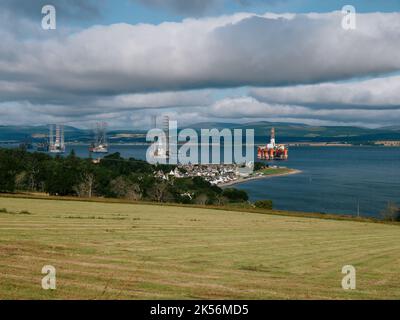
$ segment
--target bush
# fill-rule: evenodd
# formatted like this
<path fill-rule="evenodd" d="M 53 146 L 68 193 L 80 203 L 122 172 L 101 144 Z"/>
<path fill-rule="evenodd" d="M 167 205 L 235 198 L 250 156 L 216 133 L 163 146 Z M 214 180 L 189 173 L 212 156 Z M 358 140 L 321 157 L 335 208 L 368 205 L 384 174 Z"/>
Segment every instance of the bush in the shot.
<path fill-rule="evenodd" d="M 223 191 L 222 196 L 227 198 L 229 201 L 234 202 L 244 202 L 248 201 L 248 193 L 247 195 L 246 191 L 240 190 L 233 188 L 228 188 Z"/>
<path fill-rule="evenodd" d="M 268 164 L 267 164 L 260 162 L 255 162 L 254 165 L 254 171 L 258 171 L 264 169 L 268 167 Z"/>
<path fill-rule="evenodd" d="M 273 208 L 273 201 L 271 200 L 259 200 L 261 201 L 256 201 L 255 203 L 255 207 L 258 208 L 263 209 L 267 209 L 272 210 Z"/>

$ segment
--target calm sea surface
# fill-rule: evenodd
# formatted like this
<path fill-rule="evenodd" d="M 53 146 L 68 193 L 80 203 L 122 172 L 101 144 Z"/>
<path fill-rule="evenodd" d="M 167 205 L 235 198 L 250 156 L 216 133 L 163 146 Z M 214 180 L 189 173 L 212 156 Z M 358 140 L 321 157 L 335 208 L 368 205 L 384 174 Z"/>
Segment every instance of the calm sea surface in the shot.
<path fill-rule="evenodd" d="M 320 212 L 357 215 L 358 205 L 362 216 L 379 216 L 380 212 L 390 201 L 400 203 L 400 148 L 362 147 L 291 147 L 288 161 L 283 162 L 269 163 L 301 170 L 302 174 L 245 182 L 234 187 L 248 191 L 251 200 L 272 199 L 276 209 L 312 212 Z M 115 145 L 110 147 L 110 152 L 120 152 L 123 157 L 132 157 L 144 160 L 147 146 L 143 145 Z M 88 146 L 67 146 L 67 153 L 73 148 L 79 157 L 88 157 Z"/>
<path fill-rule="evenodd" d="M 389 201 L 400 203 L 400 148 L 358 147 L 292 147 L 290 151 L 290 159 L 284 164 L 291 168 L 302 170 L 302 174 L 254 181 L 236 186 L 248 192 L 252 200 L 265 199 L 272 199 L 276 209 L 357 215 L 359 203 L 360 214 L 366 216 L 379 216 L 380 211 L 386 206 Z"/>

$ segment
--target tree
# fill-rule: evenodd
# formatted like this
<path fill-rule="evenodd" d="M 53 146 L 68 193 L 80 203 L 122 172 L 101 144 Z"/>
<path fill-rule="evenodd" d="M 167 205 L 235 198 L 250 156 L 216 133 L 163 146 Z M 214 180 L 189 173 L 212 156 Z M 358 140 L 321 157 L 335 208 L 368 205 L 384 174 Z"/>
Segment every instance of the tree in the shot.
<path fill-rule="evenodd" d="M 75 186 L 77 186 L 80 182 L 81 169 L 78 165 L 77 159 L 69 158 L 65 159 L 61 158 L 50 161 L 46 169 L 47 170 L 46 185 L 46 190 L 50 195 L 67 196 L 76 195 Z"/>
<path fill-rule="evenodd" d="M 138 201 L 142 199 L 142 195 L 141 190 L 139 185 L 134 183 L 130 183 L 127 188 L 125 198 L 129 200 L 136 201 Z"/>
<path fill-rule="evenodd" d="M 14 192 L 16 187 L 15 179 L 17 174 L 19 170 L 19 159 L 16 154 L 11 151 L 13 150 L 1 150 L 0 155 L 0 192 Z"/>
<path fill-rule="evenodd" d="M 115 179 L 111 181 L 110 186 L 111 184 L 111 190 L 118 198 L 122 198 L 130 200 L 137 201 L 141 199 L 142 195 L 140 187 L 138 184 L 132 182 L 128 179 L 122 176 L 120 176 Z"/>
<path fill-rule="evenodd" d="M 248 196 L 246 192 L 242 190 L 240 190 L 233 188 L 228 188 L 223 191 L 222 196 L 226 197 L 228 199 L 232 202 L 244 202 L 248 201 Z"/>
<path fill-rule="evenodd" d="M 156 182 L 151 189 L 151 193 L 152 199 L 158 202 L 163 202 L 165 201 L 168 194 L 168 185 L 167 183 L 163 181 L 158 181 L 160 182 Z"/>
<path fill-rule="evenodd" d="M 389 202 L 387 206 L 381 213 L 382 218 L 387 221 L 392 221 L 392 222 L 396 221 L 400 221 L 400 207 L 395 204 L 396 203 Z"/>
<path fill-rule="evenodd" d="M 93 195 L 93 191 L 95 180 L 95 175 L 91 173 L 87 172 L 82 175 L 81 181 L 78 185 L 74 187 L 74 189 L 76 193 L 79 197 L 84 197 L 91 198 Z"/>
<path fill-rule="evenodd" d="M 132 159 L 124 159 L 118 153 L 107 156 L 98 163 L 93 163 L 92 159 L 82 159 L 76 156 L 74 150 L 66 157 L 58 156 L 54 157 L 41 153 L 31 153 L 21 149 L 0 149 L 0 192 L 13 192 L 17 189 L 21 191 L 40 192 L 46 192 L 51 195 L 66 196 L 93 197 L 94 195 L 106 197 L 115 197 L 133 200 L 145 199 L 160 202 L 194 203 L 197 196 L 197 203 L 204 204 L 221 204 L 221 202 L 237 201 L 247 197 L 246 193 L 239 191 L 239 196 L 231 195 L 230 199 L 222 195 L 223 189 L 211 184 L 201 177 L 172 179 L 168 181 L 156 178 L 153 173 L 162 170 L 169 171 L 177 166 L 157 165 L 151 165 L 143 161 Z"/>
<path fill-rule="evenodd" d="M 23 189 L 27 188 L 27 172 L 25 171 L 22 172 L 17 174 L 15 178 L 15 185 L 17 190 L 25 190 Z"/>
<path fill-rule="evenodd" d="M 195 203 L 199 205 L 206 205 L 209 199 L 207 195 L 207 194 L 202 193 L 198 195 L 195 199 Z"/>

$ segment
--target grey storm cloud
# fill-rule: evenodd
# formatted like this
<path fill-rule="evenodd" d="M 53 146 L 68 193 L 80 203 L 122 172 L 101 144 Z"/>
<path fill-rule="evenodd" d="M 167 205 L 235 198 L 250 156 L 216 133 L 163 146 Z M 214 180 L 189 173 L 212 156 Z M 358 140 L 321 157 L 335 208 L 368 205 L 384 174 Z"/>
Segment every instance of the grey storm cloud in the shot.
<path fill-rule="evenodd" d="M 31 89 L 43 93 L 56 91 L 60 97 L 64 95 L 108 95 L 210 88 L 222 88 L 246 86 L 279 86 L 341 80 L 396 71 L 400 69 L 400 14 L 372 14 L 358 15 L 358 29 L 350 32 L 341 29 L 341 14 L 299 15 L 288 17 L 257 16 L 244 14 L 226 17 L 195 20 L 189 19 L 179 23 L 166 23 L 159 25 L 137 25 L 119 24 L 108 26 L 96 26 L 64 37 L 46 39 L 34 42 L 5 37 L 4 46 L 0 48 L 0 80 L 11 82 L 8 86 L 31 82 Z"/>
<path fill-rule="evenodd" d="M 226 118 L 239 119 L 247 118 L 248 119 L 263 119 L 267 118 L 282 119 L 315 120 L 348 123 L 354 123 L 358 121 L 364 123 L 364 125 L 373 124 L 392 124 L 400 121 L 400 108 L 394 109 L 368 109 L 350 108 L 346 109 L 336 108 L 324 108 L 320 109 L 312 108 L 296 105 L 269 103 L 262 102 L 252 97 L 243 97 L 239 98 L 227 98 L 216 102 L 208 108 L 209 114 L 222 119 Z"/>
<path fill-rule="evenodd" d="M 93 118 L 112 119 L 119 124 L 132 121 L 132 111 L 140 110 L 134 118 L 139 123 L 155 110 L 180 109 L 174 113 L 181 118 L 210 119 L 216 118 L 299 119 L 311 121 L 328 121 L 376 123 L 389 124 L 400 121 L 400 112 L 398 106 L 398 76 L 386 81 L 375 79 L 365 83 L 359 80 L 341 85 L 333 82 L 364 77 L 375 77 L 400 70 L 400 13 L 358 14 L 357 30 L 346 31 L 341 28 L 342 14 L 336 12 L 325 14 L 273 14 L 257 15 L 246 13 L 211 18 L 187 19 L 181 22 L 167 22 L 157 25 L 144 24 L 132 25 L 128 24 L 100 25 L 68 33 L 54 33 L 36 30 L 35 40 L 20 37 L 4 23 L 0 29 L 0 111 L 2 123 L 65 121 L 82 121 Z M 252 86 L 249 97 L 212 100 L 206 90 Z"/>
<path fill-rule="evenodd" d="M 16 102 L 0 103 L 0 118 L 3 123 L 12 124 L 42 124 L 59 122 L 88 127 L 95 121 L 100 120 L 108 121 L 112 127 L 135 128 L 145 129 L 150 123 L 151 115 L 170 115 L 172 119 L 177 119 L 180 125 L 191 124 L 204 121 L 242 122 L 266 120 L 271 121 L 334 125 L 343 124 L 353 124 L 376 127 L 377 126 L 397 124 L 400 120 L 400 109 L 388 110 L 356 109 L 352 108 L 346 109 L 327 108 L 323 109 L 317 109 L 294 105 L 273 104 L 261 102 L 251 97 L 229 98 L 218 100 L 208 105 L 198 106 L 172 107 L 168 106 L 168 109 L 154 109 L 143 107 L 143 96 L 137 100 L 132 96 L 132 106 L 124 106 L 117 103 L 112 106 L 101 106 L 105 101 L 99 102 L 98 107 L 82 105 L 77 109 L 67 105 L 40 105 L 27 102 Z M 135 104 L 140 105 L 139 112 L 134 112 Z M 153 100 L 151 93 L 148 99 Z M 164 105 L 160 101 L 158 105 Z"/>

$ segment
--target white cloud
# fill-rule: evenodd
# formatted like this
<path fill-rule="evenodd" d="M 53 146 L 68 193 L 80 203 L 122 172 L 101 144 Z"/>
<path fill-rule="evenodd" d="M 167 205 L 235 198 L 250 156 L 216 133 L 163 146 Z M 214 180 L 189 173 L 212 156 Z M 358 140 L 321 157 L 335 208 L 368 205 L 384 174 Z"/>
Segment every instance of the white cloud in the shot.
<path fill-rule="evenodd" d="M 167 115 L 178 121 L 180 125 L 189 125 L 195 123 L 207 121 L 236 122 L 247 122 L 265 120 L 272 121 L 305 123 L 309 124 L 344 125 L 360 125 L 374 127 L 399 123 L 400 119 L 400 109 L 357 109 L 353 108 L 345 109 L 331 108 L 319 109 L 296 105 L 261 102 L 252 97 L 226 98 L 206 104 L 208 98 L 203 101 L 202 105 L 196 106 L 196 101 L 201 97 L 203 93 L 193 92 L 193 99 L 190 99 L 190 94 L 182 99 L 187 99 L 188 104 L 184 106 L 164 107 L 164 103 L 169 104 L 166 100 L 163 104 L 159 98 L 163 95 L 158 94 L 138 95 L 135 100 L 134 96 L 116 98 L 116 107 L 99 100 L 98 105 L 81 107 L 81 109 L 58 105 L 34 105 L 27 102 L 0 103 L 0 124 L 31 124 L 64 123 L 81 127 L 90 127 L 95 120 L 108 121 L 111 127 L 117 127 L 135 129 L 144 129 L 150 126 L 152 115 L 162 116 Z M 174 93 L 162 94 L 168 99 L 174 100 Z M 153 103 L 152 107 L 142 108 L 143 104 L 147 105 Z M 204 93 L 205 98 L 209 95 Z"/>
<path fill-rule="evenodd" d="M 67 34 L 63 31 L 55 34 L 35 30 L 31 38 L 1 24 L 2 45 L 0 49 L 0 123 L 66 121 L 74 122 L 103 118 L 119 124 L 137 121 L 140 125 L 151 113 L 168 111 L 184 122 L 230 118 L 234 119 L 255 118 L 303 119 L 307 121 L 329 121 L 345 123 L 392 123 L 399 120 L 399 77 L 383 78 L 337 84 L 333 81 L 400 71 L 400 13 L 358 14 L 358 29 L 347 32 L 341 28 L 341 13 L 286 15 L 241 13 L 213 18 L 187 19 L 179 23 L 97 26 Z M 210 92 L 222 88 L 233 88 L 242 86 L 266 86 L 271 88 L 253 89 L 250 97 L 221 99 L 214 102 Z M 140 109 L 140 114 L 131 114 Z"/>
<path fill-rule="evenodd" d="M 323 105 L 348 107 L 350 106 L 363 108 L 368 107 L 381 108 L 400 107 L 400 76 L 394 76 L 390 77 L 386 77 L 354 82 L 338 83 L 327 83 L 312 85 L 295 86 L 278 88 L 255 88 L 251 90 L 250 94 L 258 99 L 263 101 L 279 103 L 315 105 L 319 106 Z"/>
<path fill-rule="evenodd" d="M 194 89 L 212 87 L 233 87 L 246 85 L 267 86 L 308 83 L 342 79 L 365 75 L 400 70 L 400 14 L 365 14 L 359 16 L 357 30 L 349 32 L 341 28 L 341 15 L 337 13 L 327 14 L 297 15 L 290 18 L 265 17 L 246 14 L 197 20 L 189 19 L 179 23 L 164 23 L 160 25 L 136 25 L 120 24 L 108 26 L 96 26 L 69 36 L 45 41 L 15 41 L 5 50 L 0 50 L 0 72 L 6 77 L 19 81 L 35 78 L 35 85 L 44 89 L 79 94 L 115 94 Z"/>
<path fill-rule="evenodd" d="M 225 118 L 234 119 L 275 119 L 279 118 L 283 121 L 286 119 L 291 120 L 295 119 L 302 120 L 306 120 L 327 121 L 339 123 L 364 123 L 364 125 L 372 126 L 380 124 L 392 124 L 400 122 L 400 109 L 362 109 L 350 108 L 346 109 L 334 108 L 330 108 L 318 109 L 295 105 L 285 104 L 269 103 L 261 102 L 254 98 L 250 97 L 244 97 L 240 98 L 228 98 L 218 101 L 212 105 L 208 111 L 210 115 L 223 119 Z"/>

